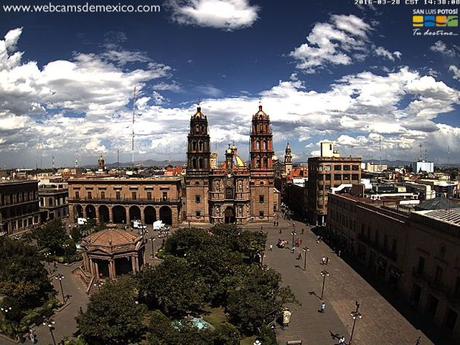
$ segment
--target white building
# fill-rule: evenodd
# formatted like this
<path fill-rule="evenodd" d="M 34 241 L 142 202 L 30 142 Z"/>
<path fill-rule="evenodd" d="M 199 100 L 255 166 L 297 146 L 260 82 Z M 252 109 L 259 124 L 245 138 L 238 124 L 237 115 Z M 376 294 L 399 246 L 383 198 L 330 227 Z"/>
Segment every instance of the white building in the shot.
<path fill-rule="evenodd" d="M 415 162 L 411 163 L 414 173 L 426 172 L 427 173 L 433 173 L 434 171 L 434 164 L 433 162 L 423 161 L 424 160 Z"/>

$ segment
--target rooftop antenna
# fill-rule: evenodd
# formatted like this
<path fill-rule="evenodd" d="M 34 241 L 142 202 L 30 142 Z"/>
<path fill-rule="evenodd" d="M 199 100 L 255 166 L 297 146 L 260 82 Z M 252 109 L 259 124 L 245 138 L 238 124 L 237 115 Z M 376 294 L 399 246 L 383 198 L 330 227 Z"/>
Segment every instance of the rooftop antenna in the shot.
<path fill-rule="evenodd" d="M 120 167 L 119 154 L 119 149 L 117 149 L 117 169 L 118 171 Z"/>
<path fill-rule="evenodd" d="M 132 158 L 131 156 L 132 164 L 132 169 L 134 172 L 134 151 L 135 133 L 134 129 L 135 121 L 135 111 L 137 95 L 136 92 L 136 86 L 134 87 L 133 96 L 132 115 L 132 133 L 131 148 Z"/>
<path fill-rule="evenodd" d="M 447 166 L 449 166 L 450 162 L 450 147 L 448 144 L 447 149 Z"/>
<path fill-rule="evenodd" d="M 423 160 L 422 147 L 423 146 L 420 142 L 419 147 L 420 151 L 419 160 L 420 161 L 422 161 Z"/>
<path fill-rule="evenodd" d="M 380 135 L 379 138 L 379 170 L 381 169 L 382 163 L 382 135 Z"/>
<path fill-rule="evenodd" d="M 55 167 L 55 157 L 56 156 L 52 155 L 52 168 L 54 171 Z"/>

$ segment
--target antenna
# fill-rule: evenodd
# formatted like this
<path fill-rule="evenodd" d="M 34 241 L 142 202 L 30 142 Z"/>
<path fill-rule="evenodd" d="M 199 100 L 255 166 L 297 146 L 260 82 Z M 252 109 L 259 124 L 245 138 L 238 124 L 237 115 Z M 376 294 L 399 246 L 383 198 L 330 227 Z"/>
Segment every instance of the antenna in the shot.
<path fill-rule="evenodd" d="M 132 168 L 134 172 L 134 151 L 135 133 L 134 129 L 135 121 L 135 115 L 136 97 L 137 97 L 136 92 L 136 85 L 134 88 L 133 95 L 132 114 L 132 137 L 131 139 L 132 143 L 131 147 L 132 155 Z"/>
<path fill-rule="evenodd" d="M 420 161 L 424 160 L 423 159 L 422 148 L 423 146 L 420 142 L 419 147 L 420 151 L 419 160 Z"/>
<path fill-rule="evenodd" d="M 448 144 L 447 149 L 447 166 L 449 166 L 450 162 L 450 148 Z"/>
<path fill-rule="evenodd" d="M 118 171 L 120 167 L 119 154 L 119 149 L 117 149 L 117 169 Z"/>
<path fill-rule="evenodd" d="M 379 171 L 382 170 L 382 135 L 380 135 L 379 138 L 379 165 L 378 169 Z"/>
<path fill-rule="evenodd" d="M 55 157 L 53 154 L 52 159 L 52 168 L 54 172 L 55 166 Z"/>

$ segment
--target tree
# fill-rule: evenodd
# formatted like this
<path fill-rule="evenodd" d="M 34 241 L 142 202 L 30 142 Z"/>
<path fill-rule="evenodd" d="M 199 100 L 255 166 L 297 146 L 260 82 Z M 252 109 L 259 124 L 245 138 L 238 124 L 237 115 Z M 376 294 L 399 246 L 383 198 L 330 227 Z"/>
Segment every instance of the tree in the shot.
<path fill-rule="evenodd" d="M 184 257 L 185 254 L 193 252 L 200 250 L 205 250 L 214 244 L 214 239 L 210 236 L 208 231 L 204 229 L 190 229 L 182 228 L 175 232 L 172 236 L 168 238 L 165 244 L 165 253 L 180 257 Z"/>
<path fill-rule="evenodd" d="M 53 288 L 49 281 L 46 270 L 41 262 L 36 248 L 26 244 L 21 241 L 11 239 L 7 237 L 0 237 L 0 293 L 3 297 L 2 305 L 12 307 L 12 311 L 8 314 L 8 318 L 17 322 L 24 316 L 27 310 L 41 306 L 54 294 Z"/>
<path fill-rule="evenodd" d="M 98 292 L 91 296 L 86 312 L 80 314 L 77 318 L 79 329 L 84 339 L 88 344 L 95 345 L 125 345 L 135 343 L 141 339 L 145 331 L 145 327 L 143 322 L 146 311 L 146 306 L 138 303 L 138 292 L 132 279 L 123 279 L 116 282 L 111 282 L 106 285 Z"/>
<path fill-rule="evenodd" d="M 245 334 L 252 334 L 256 333 L 258 329 L 272 321 L 281 310 L 284 304 L 296 302 L 295 298 L 289 287 L 281 287 L 281 275 L 272 269 L 265 270 L 255 265 L 243 267 L 235 278 L 232 287 L 228 293 L 228 299 L 226 307 L 226 311 L 230 314 L 231 321 Z"/>
<path fill-rule="evenodd" d="M 65 250 L 64 245 L 69 238 L 66 232 L 65 228 L 60 219 L 57 219 L 50 222 L 43 226 L 38 228 L 33 231 L 33 236 L 37 241 L 38 246 L 41 248 L 46 248 L 50 250 L 51 254 L 60 256 L 64 254 Z M 75 244 L 72 245 L 75 247 Z"/>
<path fill-rule="evenodd" d="M 147 303 L 150 308 L 158 308 L 168 315 L 177 317 L 181 317 L 187 314 L 187 312 L 196 312 L 200 311 L 209 292 L 204 280 L 201 276 L 196 276 L 192 268 L 185 259 L 167 256 L 161 264 L 153 268 L 146 269 L 137 276 L 141 299 Z"/>

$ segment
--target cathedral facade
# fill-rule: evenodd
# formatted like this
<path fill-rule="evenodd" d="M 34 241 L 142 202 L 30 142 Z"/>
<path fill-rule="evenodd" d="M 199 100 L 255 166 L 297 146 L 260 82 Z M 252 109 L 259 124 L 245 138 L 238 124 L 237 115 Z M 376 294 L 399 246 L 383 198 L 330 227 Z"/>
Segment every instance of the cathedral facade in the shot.
<path fill-rule="evenodd" d="M 245 224 L 249 222 L 268 222 L 273 221 L 279 202 L 279 194 L 274 187 L 274 172 L 272 158 L 274 154 L 272 132 L 269 117 L 259 105 L 259 110 L 253 115 L 250 139 L 250 164 L 245 163 L 239 156 L 237 146 L 229 145 L 225 152 L 225 161 L 220 164 L 216 164 L 215 159 L 216 155 L 210 152 L 210 137 L 208 133 L 208 119 L 199 106 L 190 121 L 190 131 L 188 135 L 187 166 L 185 179 L 186 205 L 186 221 L 196 223 L 230 223 Z"/>

